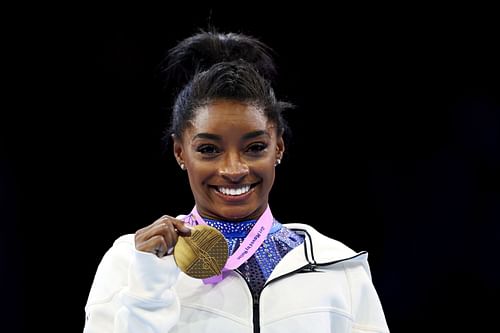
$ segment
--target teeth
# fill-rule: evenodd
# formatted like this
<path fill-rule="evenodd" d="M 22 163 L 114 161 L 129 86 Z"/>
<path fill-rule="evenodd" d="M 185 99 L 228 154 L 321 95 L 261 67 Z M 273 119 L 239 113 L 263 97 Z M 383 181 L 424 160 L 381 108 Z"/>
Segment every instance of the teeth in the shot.
<path fill-rule="evenodd" d="M 250 189 L 250 185 L 245 185 L 239 188 L 232 188 L 218 187 L 218 191 L 224 194 L 225 195 L 229 195 L 234 196 L 241 195 L 247 193 Z"/>

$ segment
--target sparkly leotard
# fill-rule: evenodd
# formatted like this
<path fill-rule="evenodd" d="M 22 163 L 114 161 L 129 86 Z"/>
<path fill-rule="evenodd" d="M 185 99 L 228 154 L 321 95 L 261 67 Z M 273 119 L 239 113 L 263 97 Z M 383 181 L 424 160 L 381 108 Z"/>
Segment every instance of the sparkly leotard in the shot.
<path fill-rule="evenodd" d="M 260 293 L 265 283 L 280 260 L 291 250 L 303 242 L 303 237 L 290 230 L 274 219 L 271 229 L 266 239 L 253 255 L 237 269 L 249 284 L 251 292 L 255 301 Z M 224 236 L 228 243 L 229 256 L 236 250 L 248 234 L 257 221 L 253 220 L 235 223 L 208 219 L 204 219 L 207 224 L 219 230 Z"/>

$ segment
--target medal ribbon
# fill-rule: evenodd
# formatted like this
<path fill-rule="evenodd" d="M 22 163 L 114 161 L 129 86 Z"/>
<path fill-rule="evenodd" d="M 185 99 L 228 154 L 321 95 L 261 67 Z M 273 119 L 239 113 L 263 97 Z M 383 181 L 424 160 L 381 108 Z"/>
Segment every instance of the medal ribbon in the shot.
<path fill-rule="evenodd" d="M 232 270 L 236 269 L 251 257 L 257 250 L 266 238 L 270 231 L 274 220 L 270 209 L 268 205 L 265 211 L 257 221 L 243 241 L 237 249 L 228 259 L 222 271 Z M 198 224 L 207 224 L 199 214 L 195 206 L 192 211 L 187 220 L 189 220 L 189 217 L 193 217 Z M 205 284 L 208 284 L 220 282 L 223 278 L 222 272 L 220 275 L 209 278 L 203 280 Z"/>

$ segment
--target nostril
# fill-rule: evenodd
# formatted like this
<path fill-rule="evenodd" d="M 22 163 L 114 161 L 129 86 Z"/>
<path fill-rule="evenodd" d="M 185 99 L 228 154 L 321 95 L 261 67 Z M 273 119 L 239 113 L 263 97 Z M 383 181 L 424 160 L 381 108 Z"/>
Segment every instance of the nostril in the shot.
<path fill-rule="evenodd" d="M 219 169 L 219 174 L 222 175 L 230 177 L 241 177 L 242 175 L 246 175 L 249 173 L 249 169 L 247 165 L 239 164 L 241 165 L 239 165 L 235 167 L 225 168 Z"/>
<path fill-rule="evenodd" d="M 238 182 L 240 181 L 249 174 L 248 170 L 220 170 L 219 175 L 231 181 L 232 182 Z"/>

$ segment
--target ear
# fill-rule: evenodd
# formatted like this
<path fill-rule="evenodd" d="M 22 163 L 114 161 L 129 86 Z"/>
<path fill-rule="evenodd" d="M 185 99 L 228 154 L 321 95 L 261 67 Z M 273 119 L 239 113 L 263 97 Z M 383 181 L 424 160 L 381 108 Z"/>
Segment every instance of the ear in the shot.
<path fill-rule="evenodd" d="M 182 139 L 178 137 L 174 134 L 172 134 L 173 146 L 173 150 L 175 158 L 176 159 L 178 164 L 182 166 L 183 165 L 185 164 L 183 156 L 183 150 Z"/>
<path fill-rule="evenodd" d="M 276 154 L 276 158 L 281 160 L 283 157 L 283 156 L 285 149 L 285 145 L 284 140 L 282 135 L 279 135 L 277 139 Z"/>

